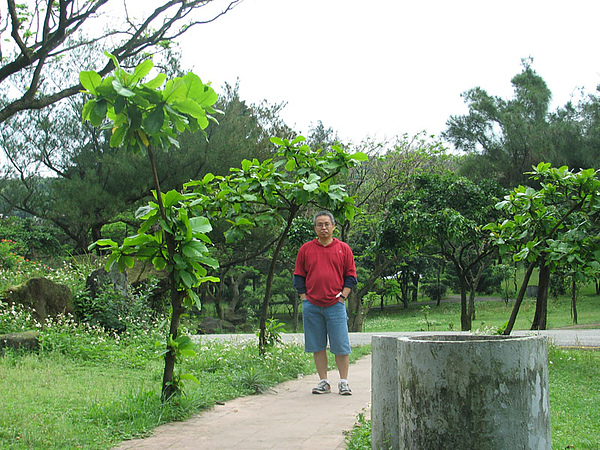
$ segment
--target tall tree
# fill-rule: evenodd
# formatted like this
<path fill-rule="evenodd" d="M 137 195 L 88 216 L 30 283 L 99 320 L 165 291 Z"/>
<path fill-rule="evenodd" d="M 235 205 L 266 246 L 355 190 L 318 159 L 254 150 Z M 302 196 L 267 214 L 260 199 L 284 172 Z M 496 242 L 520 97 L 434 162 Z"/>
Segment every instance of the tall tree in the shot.
<path fill-rule="evenodd" d="M 439 141 L 420 133 L 414 136 L 402 135 L 383 142 L 366 140 L 355 147 L 369 155 L 369 161 L 353 169 L 349 174 L 346 183 L 349 194 L 356 196 L 356 203 L 361 212 L 351 221 L 345 221 L 340 224 L 343 239 L 351 245 L 356 256 L 357 268 L 362 270 L 357 288 L 348 298 L 349 328 L 355 332 L 360 332 L 368 309 L 363 300 L 381 277 L 395 275 L 398 264 L 411 253 L 399 248 L 387 248 L 377 245 L 380 236 L 381 226 L 385 220 L 385 212 L 393 199 L 412 187 L 410 179 L 420 173 L 439 173 L 454 165 L 454 160 Z"/>
<path fill-rule="evenodd" d="M 540 267 L 541 277 L 532 329 L 545 329 L 547 312 L 547 289 L 550 272 L 562 265 L 570 265 L 589 266 L 589 272 L 597 271 L 600 253 L 590 247 L 597 244 L 597 239 L 586 239 L 585 235 L 597 236 L 600 225 L 599 218 L 600 208 L 600 181 L 597 170 L 591 169 L 572 171 L 568 167 L 554 168 L 548 163 L 540 163 L 528 174 L 541 185 L 539 189 L 521 186 L 515 189 L 496 205 L 511 218 L 500 223 L 490 223 L 484 228 L 499 247 L 502 254 L 512 255 L 513 260 L 527 262 L 526 271 L 504 334 L 510 334 L 513 328 L 530 279 L 534 269 Z"/>
<path fill-rule="evenodd" d="M 469 109 L 469 114 L 462 116 L 453 116 L 448 120 L 446 131 L 442 133 L 442 137 L 453 143 L 456 148 L 465 152 L 470 156 L 467 160 L 466 171 L 476 178 L 486 178 L 493 177 L 505 187 L 511 187 L 531 181 L 523 174 L 540 161 L 549 144 L 548 128 L 548 117 L 551 93 L 545 82 L 532 68 L 533 58 L 522 59 L 523 71 L 511 79 L 514 90 L 514 98 L 507 100 L 489 94 L 478 86 L 462 94 Z"/>
<path fill-rule="evenodd" d="M 0 87 L 11 83 L 14 76 L 21 77 L 27 80 L 23 91 L 9 92 L 7 98 L 0 106 L 0 124 L 20 111 L 44 108 L 60 100 L 74 95 L 83 89 L 78 79 L 79 70 L 95 69 L 102 77 L 115 69 L 112 59 L 106 63 L 99 53 L 95 61 L 100 67 L 82 67 L 72 72 L 70 82 L 56 85 L 47 73 L 49 68 L 81 47 L 95 43 L 112 54 L 118 62 L 154 53 L 161 45 L 176 39 L 198 24 L 212 22 L 237 5 L 242 0 L 231 0 L 223 10 L 216 13 L 209 11 L 210 0 L 169 0 L 147 10 L 139 9 L 132 15 L 125 3 L 114 0 L 30 0 L 18 3 L 13 0 L 6 0 L 8 17 L 4 18 L 8 24 L 10 40 L 3 47 L 3 63 L 0 69 Z M 205 12 L 205 18 L 198 17 L 198 12 Z"/>
<path fill-rule="evenodd" d="M 470 290 L 472 301 L 483 269 L 492 263 L 496 250 L 481 228 L 497 215 L 494 205 L 503 191 L 498 185 L 485 180 L 477 184 L 455 174 L 437 175 L 422 174 L 414 179 L 414 189 L 399 196 L 392 202 L 382 226 L 382 235 L 380 245 L 386 248 L 403 248 L 407 252 L 424 256 L 440 256 L 454 265 L 460 283 L 461 303 L 461 330 L 470 330 L 474 309 L 473 301 L 467 303 L 467 294 Z"/>

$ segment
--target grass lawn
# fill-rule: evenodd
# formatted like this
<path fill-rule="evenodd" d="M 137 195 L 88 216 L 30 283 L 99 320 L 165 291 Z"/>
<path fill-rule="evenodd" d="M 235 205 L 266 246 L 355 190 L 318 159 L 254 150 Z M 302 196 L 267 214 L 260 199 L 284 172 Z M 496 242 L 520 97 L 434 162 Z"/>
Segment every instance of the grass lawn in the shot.
<path fill-rule="evenodd" d="M 429 302 L 410 303 L 408 310 L 398 306 L 387 308 L 382 312 L 379 308 L 372 308 L 364 324 L 364 332 L 405 331 L 439 331 L 460 330 L 460 304 L 456 302 L 450 302 L 444 301 L 438 306 Z M 473 322 L 473 330 L 481 330 L 499 328 L 509 319 L 515 301 L 476 301 L 476 318 Z M 570 299 L 565 296 L 557 299 L 551 297 L 548 301 L 548 329 L 574 326 L 570 308 Z M 578 299 L 577 312 L 579 326 L 600 326 L 600 296 L 585 295 Z M 520 308 L 515 325 L 514 330 L 526 330 L 530 329 L 535 311 L 535 299 L 525 299 Z"/>

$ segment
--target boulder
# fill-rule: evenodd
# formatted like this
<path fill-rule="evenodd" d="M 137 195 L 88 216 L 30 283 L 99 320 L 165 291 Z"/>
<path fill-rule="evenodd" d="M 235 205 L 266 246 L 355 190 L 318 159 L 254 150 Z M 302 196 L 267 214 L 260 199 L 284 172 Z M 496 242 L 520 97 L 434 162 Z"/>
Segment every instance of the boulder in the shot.
<path fill-rule="evenodd" d="M 45 278 L 33 278 L 20 285 L 11 287 L 7 289 L 4 295 L 4 300 L 10 304 L 20 304 L 32 309 L 38 321 L 43 323 L 47 317 L 62 314 L 74 314 L 73 297 L 72 293 L 68 286 L 55 283 Z"/>
<path fill-rule="evenodd" d="M 37 350 L 39 347 L 39 333 L 36 331 L 27 331 L 23 332 L 11 333 L 0 335 L 0 353 L 7 348 L 11 348 L 17 350 Z"/>
<path fill-rule="evenodd" d="M 198 334 L 204 334 L 229 333 L 234 333 L 236 329 L 233 324 L 225 320 L 221 320 L 217 318 L 211 317 L 206 317 L 199 325 L 197 330 Z"/>
<path fill-rule="evenodd" d="M 99 293 L 107 286 L 111 285 L 114 286 L 115 292 L 124 297 L 128 297 L 128 278 L 126 272 L 120 272 L 115 264 L 109 273 L 103 268 L 96 269 L 86 278 L 86 286 L 92 298 L 97 298 Z"/>

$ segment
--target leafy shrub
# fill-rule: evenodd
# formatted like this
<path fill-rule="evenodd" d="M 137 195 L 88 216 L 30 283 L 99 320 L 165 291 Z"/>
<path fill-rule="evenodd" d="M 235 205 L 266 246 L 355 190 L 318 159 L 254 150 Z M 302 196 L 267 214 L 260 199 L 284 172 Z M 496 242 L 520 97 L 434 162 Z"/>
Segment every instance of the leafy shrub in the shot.
<path fill-rule="evenodd" d="M 83 292 L 74 299 L 75 313 L 78 319 L 92 326 L 99 326 L 108 331 L 115 331 L 121 333 L 129 327 L 139 328 L 139 318 L 151 318 L 156 316 L 147 300 L 158 280 L 153 280 L 140 290 L 130 292 L 127 297 L 120 294 L 110 285 L 103 287 L 94 298 L 87 290 Z"/>
<path fill-rule="evenodd" d="M 422 283 L 421 288 L 422 292 L 432 300 L 435 301 L 439 301 L 445 296 L 448 289 L 447 285 L 443 283 Z"/>
<path fill-rule="evenodd" d="M 18 254 L 19 248 L 18 244 L 11 240 L 5 239 L 0 240 L 0 268 L 7 270 L 13 269 L 18 267 L 26 261 L 24 257 Z"/>
<path fill-rule="evenodd" d="M 30 218 L 24 218 L 12 216 L 0 219 L 0 238 L 13 241 L 15 243 L 17 252 L 29 259 L 44 256 L 55 256 L 59 254 L 61 250 L 61 244 L 55 236 L 55 229 Z"/>

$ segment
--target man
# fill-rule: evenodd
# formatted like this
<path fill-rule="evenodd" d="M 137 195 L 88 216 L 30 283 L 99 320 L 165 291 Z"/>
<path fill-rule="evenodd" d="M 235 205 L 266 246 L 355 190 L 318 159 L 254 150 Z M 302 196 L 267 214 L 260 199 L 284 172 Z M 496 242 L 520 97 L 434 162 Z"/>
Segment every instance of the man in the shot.
<path fill-rule="evenodd" d="M 340 395 L 351 395 L 352 391 L 348 385 L 349 357 L 351 350 L 349 341 L 345 301 L 352 289 L 357 283 L 355 263 L 352 251 L 347 244 L 333 237 L 335 222 L 333 215 L 327 211 L 321 211 L 314 216 L 314 227 L 317 238 L 301 246 L 297 256 L 294 274 L 294 285 L 303 301 L 303 320 L 305 340 L 305 351 L 313 353 L 314 360 L 320 380 L 319 384 L 312 390 L 313 394 L 324 394 L 332 392 L 326 372 L 328 364 L 326 350 L 328 337 L 330 350 L 334 355 L 340 378 L 338 386 Z"/>

